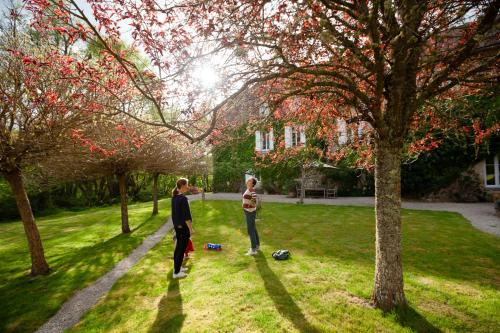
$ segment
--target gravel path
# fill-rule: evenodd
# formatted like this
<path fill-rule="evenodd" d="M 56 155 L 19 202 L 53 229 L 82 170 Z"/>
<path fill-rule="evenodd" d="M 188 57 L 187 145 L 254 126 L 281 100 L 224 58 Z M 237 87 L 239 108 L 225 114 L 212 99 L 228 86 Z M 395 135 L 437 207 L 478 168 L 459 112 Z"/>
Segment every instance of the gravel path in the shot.
<path fill-rule="evenodd" d="M 403 208 L 419 210 L 445 211 L 456 212 L 464 216 L 476 228 L 487 233 L 500 236 L 500 218 L 496 216 L 493 203 L 453 203 L 449 202 L 443 203 L 438 203 L 411 201 L 402 201 Z M 339 197 L 334 199 L 315 199 L 305 198 L 305 204 L 345 205 L 364 206 L 374 206 L 374 197 Z M 241 200 L 241 196 L 237 193 L 209 193 L 205 196 L 207 200 Z M 261 195 L 262 202 L 296 203 L 298 198 L 290 198 L 280 195 Z M 200 194 L 192 197 L 201 198 Z"/>
<path fill-rule="evenodd" d="M 81 317 L 101 299 L 111 288 L 116 281 L 126 273 L 153 247 L 162 239 L 173 226 L 170 217 L 168 221 L 153 234 L 147 237 L 140 246 L 135 249 L 130 255 L 119 262 L 114 268 L 91 285 L 79 291 L 72 297 L 64 303 L 58 312 L 36 331 L 40 333 L 48 333 L 63 332 L 78 323 Z"/>

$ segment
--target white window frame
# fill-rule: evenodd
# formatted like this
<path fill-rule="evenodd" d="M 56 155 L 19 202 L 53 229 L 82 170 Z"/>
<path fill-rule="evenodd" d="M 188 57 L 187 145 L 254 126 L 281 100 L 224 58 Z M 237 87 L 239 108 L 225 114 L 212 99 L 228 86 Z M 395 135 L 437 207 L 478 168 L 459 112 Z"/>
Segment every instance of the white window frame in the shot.
<path fill-rule="evenodd" d="M 260 152 L 262 151 L 262 136 L 261 131 L 256 131 L 255 134 L 255 151 Z"/>
<path fill-rule="evenodd" d="M 487 157 L 484 161 L 484 183 L 486 188 L 500 188 L 500 181 L 499 156 L 498 154 L 494 156 L 494 161 L 493 159 L 494 165 L 494 170 L 495 184 L 493 185 L 487 184 L 487 175 L 488 177 L 487 168 L 488 163 L 487 162 Z"/>
<path fill-rule="evenodd" d="M 285 126 L 284 131 L 285 129 L 285 148 L 304 147 L 305 147 L 306 143 L 306 136 L 305 127 L 303 126 Z"/>
<path fill-rule="evenodd" d="M 256 151 L 258 151 L 264 153 L 274 150 L 274 137 L 273 128 L 266 132 L 264 131 L 256 131 Z"/>

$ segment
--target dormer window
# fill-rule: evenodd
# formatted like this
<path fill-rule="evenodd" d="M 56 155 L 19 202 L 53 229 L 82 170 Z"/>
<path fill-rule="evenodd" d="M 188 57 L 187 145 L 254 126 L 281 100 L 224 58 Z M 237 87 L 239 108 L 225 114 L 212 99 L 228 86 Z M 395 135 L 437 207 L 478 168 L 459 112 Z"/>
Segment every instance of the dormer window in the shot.
<path fill-rule="evenodd" d="M 259 110 L 259 114 L 261 118 L 263 118 L 268 117 L 270 113 L 270 109 L 268 105 L 266 104 L 264 104 L 260 106 Z"/>

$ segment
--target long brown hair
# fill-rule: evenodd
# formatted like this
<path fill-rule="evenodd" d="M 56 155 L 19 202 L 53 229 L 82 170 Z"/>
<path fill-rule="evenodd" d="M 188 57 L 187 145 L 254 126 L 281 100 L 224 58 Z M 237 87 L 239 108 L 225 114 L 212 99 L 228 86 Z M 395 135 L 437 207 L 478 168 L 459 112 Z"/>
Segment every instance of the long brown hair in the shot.
<path fill-rule="evenodd" d="M 172 192 L 172 196 L 178 195 L 180 193 L 179 190 L 181 187 L 188 184 L 188 179 L 184 178 L 179 178 L 176 183 L 176 187 L 174 188 Z"/>

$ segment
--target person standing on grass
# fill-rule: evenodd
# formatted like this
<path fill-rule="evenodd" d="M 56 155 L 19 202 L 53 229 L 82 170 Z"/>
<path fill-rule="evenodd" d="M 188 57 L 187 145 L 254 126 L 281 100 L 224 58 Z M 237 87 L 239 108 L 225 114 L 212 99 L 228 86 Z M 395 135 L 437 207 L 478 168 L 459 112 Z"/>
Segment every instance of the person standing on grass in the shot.
<path fill-rule="evenodd" d="M 250 238 L 251 247 L 245 255 L 255 255 L 259 249 L 260 245 L 260 242 L 255 222 L 256 218 L 257 202 L 257 196 L 256 192 L 254 188 L 257 182 L 256 178 L 251 178 L 246 181 L 247 188 L 243 195 L 242 204 L 246 219 L 247 227 L 248 234 Z"/>
<path fill-rule="evenodd" d="M 173 277 L 174 279 L 187 277 L 186 271 L 187 269 L 182 267 L 185 252 L 190 239 L 192 227 L 192 218 L 188 198 L 184 195 L 188 190 L 188 180 L 184 178 L 180 178 L 176 183 L 176 187 L 172 192 L 172 205 L 171 203 L 172 214 L 171 214 L 177 241 L 176 242 L 174 253 L 174 268 Z"/>

